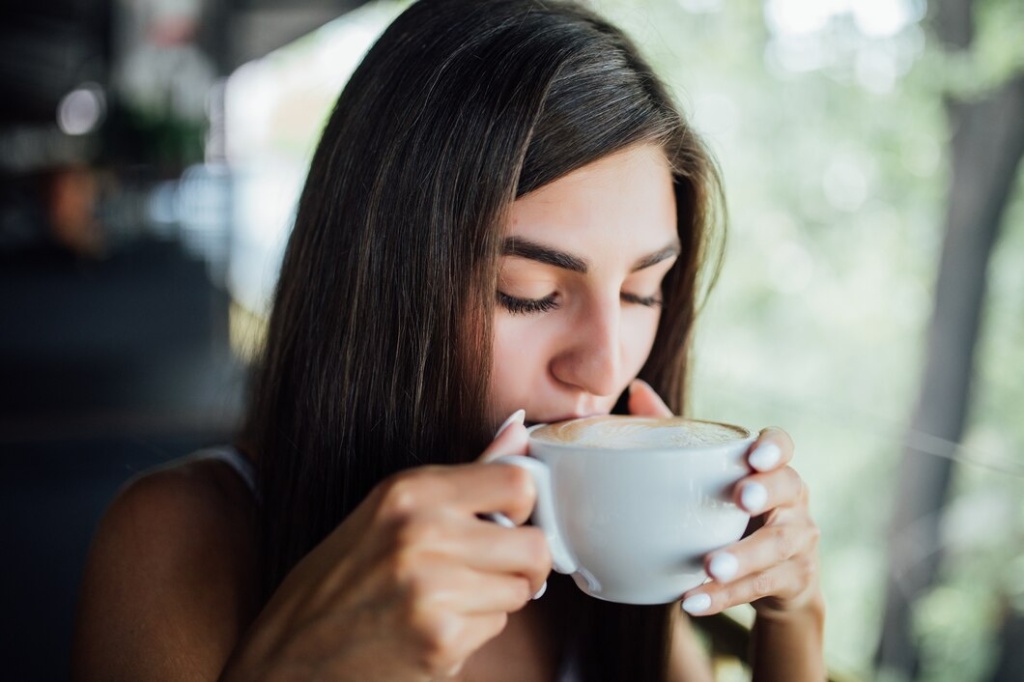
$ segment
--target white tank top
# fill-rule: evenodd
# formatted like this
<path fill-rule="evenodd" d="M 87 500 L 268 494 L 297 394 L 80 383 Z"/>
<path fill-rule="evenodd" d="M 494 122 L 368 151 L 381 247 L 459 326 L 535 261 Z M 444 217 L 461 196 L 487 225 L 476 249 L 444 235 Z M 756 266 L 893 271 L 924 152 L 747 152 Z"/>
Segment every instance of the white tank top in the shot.
<path fill-rule="evenodd" d="M 259 493 L 256 484 L 255 470 L 251 461 L 234 447 L 230 446 L 217 446 L 198 451 L 191 456 L 197 459 L 209 459 L 221 461 L 229 465 L 243 481 L 254 497 L 258 499 Z"/>

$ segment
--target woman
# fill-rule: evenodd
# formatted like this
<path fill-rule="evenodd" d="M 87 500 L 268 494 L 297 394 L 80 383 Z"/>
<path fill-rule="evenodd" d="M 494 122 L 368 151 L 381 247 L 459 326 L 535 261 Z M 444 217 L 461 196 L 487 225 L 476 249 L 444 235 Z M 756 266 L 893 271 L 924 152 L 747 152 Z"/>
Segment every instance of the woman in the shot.
<path fill-rule="evenodd" d="M 121 493 L 101 525 L 86 570 L 74 663 L 81 679 L 289 679 L 376 680 L 711 679 L 707 661 L 680 606 L 632 607 L 597 602 L 554 575 L 547 596 L 531 600 L 550 572 L 550 559 L 538 529 L 490 524 L 480 516 L 498 511 L 523 524 L 536 494 L 527 476 L 515 467 L 485 464 L 494 455 L 526 452 L 525 420 L 540 422 L 612 411 L 659 415 L 682 410 L 689 340 L 718 192 L 714 165 L 651 71 L 619 31 L 576 5 L 528 0 L 421 0 L 397 19 L 367 56 L 338 101 L 313 160 L 284 263 L 238 455 L 199 455 L 142 477 Z M 821 680 L 823 606 L 815 572 L 817 535 L 800 478 L 788 465 L 793 446 L 783 431 L 765 430 L 751 451 L 751 475 L 737 486 L 735 498 L 757 517 L 748 537 L 706 559 L 715 580 L 679 597 L 686 612 L 699 617 L 748 601 L 757 609 L 753 654 L 757 679 Z M 244 483 L 248 460 L 256 463 L 255 489 Z"/>

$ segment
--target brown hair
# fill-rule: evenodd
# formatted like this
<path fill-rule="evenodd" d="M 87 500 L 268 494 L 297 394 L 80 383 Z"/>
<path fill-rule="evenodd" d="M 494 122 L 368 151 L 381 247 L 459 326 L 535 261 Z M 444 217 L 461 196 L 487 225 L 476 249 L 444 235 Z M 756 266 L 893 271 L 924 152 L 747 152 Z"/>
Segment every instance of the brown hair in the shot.
<path fill-rule="evenodd" d="M 683 408 L 688 348 L 714 209 L 721 206 L 718 176 L 707 153 L 637 50 L 620 31 L 577 4 L 530 0 L 421 0 L 402 13 L 372 48 L 340 96 L 315 153 L 281 271 L 263 357 L 256 369 L 245 434 L 258 453 L 263 590 L 268 598 L 294 564 L 328 534 L 384 477 L 416 465 L 466 462 L 476 456 L 490 439 L 485 412 L 496 274 L 502 232 L 513 200 L 605 155 L 644 141 L 662 145 L 673 166 L 682 255 L 663 283 L 663 313 L 651 355 L 641 373 L 677 412 Z M 551 599 L 568 604 L 569 611 L 591 610 L 592 617 L 572 619 L 587 653 L 588 678 L 661 679 L 667 648 L 667 607 L 624 607 L 600 603 L 556 587 Z"/>

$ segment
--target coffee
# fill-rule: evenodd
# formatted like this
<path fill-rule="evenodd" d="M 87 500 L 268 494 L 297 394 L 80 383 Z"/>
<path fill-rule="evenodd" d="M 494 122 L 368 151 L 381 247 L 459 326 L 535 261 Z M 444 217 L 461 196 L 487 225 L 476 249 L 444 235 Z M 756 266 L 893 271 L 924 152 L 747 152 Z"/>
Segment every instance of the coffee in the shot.
<path fill-rule="evenodd" d="M 746 430 L 732 425 L 682 418 L 657 418 L 612 415 L 592 417 L 546 425 L 533 431 L 530 437 L 547 443 L 617 449 L 647 449 L 653 447 L 690 448 L 710 446 L 748 438 L 751 434 Z"/>

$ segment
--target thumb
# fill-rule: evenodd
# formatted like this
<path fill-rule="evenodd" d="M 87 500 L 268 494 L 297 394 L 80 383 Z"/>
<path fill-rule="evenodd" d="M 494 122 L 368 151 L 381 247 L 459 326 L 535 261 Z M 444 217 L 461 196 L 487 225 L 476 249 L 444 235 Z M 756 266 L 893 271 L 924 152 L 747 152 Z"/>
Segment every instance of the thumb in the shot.
<path fill-rule="evenodd" d="M 628 408 L 631 415 L 653 417 L 669 417 L 673 416 L 672 412 L 649 384 L 640 379 L 634 379 L 629 386 Z"/>
<path fill-rule="evenodd" d="M 525 410 L 520 409 L 511 415 L 499 428 L 492 443 L 486 448 L 477 461 L 481 463 L 486 463 L 505 455 L 526 455 L 528 451 L 528 433 L 524 425 L 525 415 Z"/>

